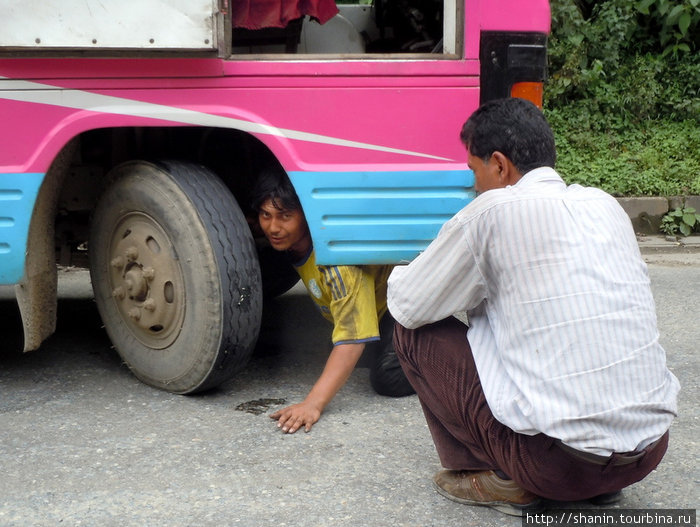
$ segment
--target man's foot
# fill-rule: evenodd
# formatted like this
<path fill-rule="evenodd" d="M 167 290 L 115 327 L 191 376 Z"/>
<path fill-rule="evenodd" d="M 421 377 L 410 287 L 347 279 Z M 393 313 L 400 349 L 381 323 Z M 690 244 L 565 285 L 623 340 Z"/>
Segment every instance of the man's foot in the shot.
<path fill-rule="evenodd" d="M 441 470 L 432 478 L 438 493 L 456 502 L 469 505 L 487 506 L 509 515 L 522 516 L 524 512 L 533 512 L 541 509 L 541 499 L 533 493 L 521 488 L 513 481 L 500 478 L 492 471 L 467 471 Z"/>

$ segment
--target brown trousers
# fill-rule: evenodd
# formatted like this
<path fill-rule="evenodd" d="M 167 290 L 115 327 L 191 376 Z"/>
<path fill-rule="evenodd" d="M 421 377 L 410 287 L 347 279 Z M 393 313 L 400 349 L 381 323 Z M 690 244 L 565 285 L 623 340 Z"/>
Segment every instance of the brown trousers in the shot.
<path fill-rule="evenodd" d="M 543 434 L 531 436 L 517 433 L 495 419 L 485 399 L 470 347 L 466 337 L 467 327 L 452 317 L 411 331 L 396 323 L 394 341 L 397 354 L 407 377 L 417 392 L 442 465 L 446 468 L 457 470 L 487 470 L 500 469 L 522 487 L 544 498 L 565 501 L 582 500 L 605 493 L 616 491 L 641 480 L 658 465 L 668 446 L 668 431 L 660 440 L 640 453 L 614 454 L 608 461 L 585 460 L 559 446 L 556 440 Z"/>

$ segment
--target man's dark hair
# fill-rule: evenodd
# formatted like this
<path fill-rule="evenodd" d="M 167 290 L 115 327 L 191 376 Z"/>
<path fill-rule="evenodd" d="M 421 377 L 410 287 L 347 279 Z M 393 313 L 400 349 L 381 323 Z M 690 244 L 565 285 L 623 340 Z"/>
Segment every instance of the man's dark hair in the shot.
<path fill-rule="evenodd" d="M 487 162 L 495 151 L 499 151 L 509 159 L 521 174 L 542 166 L 554 167 L 556 158 L 554 135 L 541 110 L 531 102 L 518 98 L 507 98 L 488 102 L 479 107 L 469 118 L 463 126 L 460 137 L 470 154 Z"/>
<path fill-rule="evenodd" d="M 302 206 L 294 188 L 284 170 L 280 168 L 266 168 L 260 171 L 257 181 L 251 195 L 251 206 L 256 212 L 260 212 L 261 207 L 267 200 L 271 200 L 274 206 L 279 210 L 302 210 Z"/>

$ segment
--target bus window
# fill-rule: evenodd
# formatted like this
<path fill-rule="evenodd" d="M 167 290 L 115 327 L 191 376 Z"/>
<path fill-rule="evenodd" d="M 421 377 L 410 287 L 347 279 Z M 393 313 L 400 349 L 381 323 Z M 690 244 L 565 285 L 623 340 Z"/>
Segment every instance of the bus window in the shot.
<path fill-rule="evenodd" d="M 260 20 L 275 26 L 258 28 L 255 20 L 236 20 L 234 5 L 233 54 L 237 59 L 242 54 L 289 54 L 326 55 L 333 54 L 351 58 L 357 55 L 374 55 L 386 58 L 393 56 L 398 59 L 411 55 L 428 55 L 432 58 L 443 57 L 458 58 L 457 0 L 374 0 L 372 6 L 348 0 L 336 4 L 336 14 L 327 19 L 319 19 L 314 12 L 292 20 L 285 20 L 260 14 Z"/>

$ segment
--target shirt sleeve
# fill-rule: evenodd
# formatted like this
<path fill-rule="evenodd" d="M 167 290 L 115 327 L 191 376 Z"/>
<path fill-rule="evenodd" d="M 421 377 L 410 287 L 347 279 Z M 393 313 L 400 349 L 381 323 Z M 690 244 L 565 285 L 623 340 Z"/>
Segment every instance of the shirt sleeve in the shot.
<path fill-rule="evenodd" d="M 373 276 L 358 266 L 329 266 L 323 268 L 323 274 L 327 285 L 333 293 L 330 308 L 334 326 L 332 337 L 333 344 L 358 343 L 374 341 L 379 339 L 379 330 L 377 310 L 375 299 L 375 285 Z"/>
<path fill-rule="evenodd" d="M 445 224 L 434 241 L 429 245 L 427 249 L 408 265 L 395 267 L 388 280 L 388 308 L 395 320 L 406 328 L 415 328 L 444 319 L 458 312 L 472 309 L 479 305 L 486 297 L 486 286 L 479 268 L 477 259 L 468 241 L 459 218 L 455 216 Z"/>

